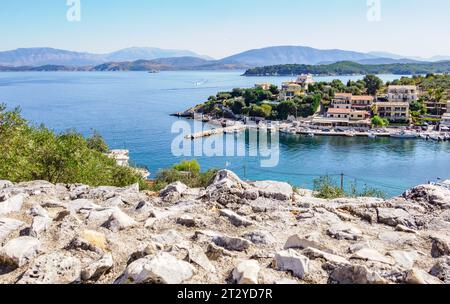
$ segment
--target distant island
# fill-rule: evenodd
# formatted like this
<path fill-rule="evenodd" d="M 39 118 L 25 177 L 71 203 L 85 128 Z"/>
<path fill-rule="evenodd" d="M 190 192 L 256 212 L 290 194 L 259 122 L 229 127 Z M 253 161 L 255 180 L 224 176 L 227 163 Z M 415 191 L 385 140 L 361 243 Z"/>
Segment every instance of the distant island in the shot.
<path fill-rule="evenodd" d="M 428 58 L 411 58 L 393 54 L 375 52 L 365 53 L 335 49 L 329 50 L 323 50 L 302 46 L 275 46 L 259 49 L 253 49 L 217 60 L 188 50 L 169 50 L 154 48 L 129 48 L 106 54 L 97 54 L 82 52 L 76 52 L 50 48 L 35 48 L 19 49 L 8 51 L 0 51 L 0 72 L 41 71 L 155 71 L 235 70 L 246 71 L 246 76 L 269 75 L 294 75 L 307 73 L 316 75 L 373 74 L 387 73 L 394 74 L 410 74 L 443 73 L 449 71 L 450 57 L 444 56 Z"/>
<path fill-rule="evenodd" d="M 296 64 L 278 65 L 252 68 L 247 70 L 244 74 L 244 76 L 287 76 L 305 74 L 333 76 L 340 75 L 356 75 L 379 74 L 412 75 L 416 75 L 434 73 L 450 73 L 450 61 L 419 63 L 405 63 L 383 64 L 370 65 L 347 61 L 346 61 L 323 65 L 310 65 Z"/>
<path fill-rule="evenodd" d="M 347 61 L 324 65 L 314 65 L 292 64 L 261 67 L 247 69 L 243 76 L 288 76 L 304 74 L 310 74 L 318 76 L 366 75 L 371 74 L 417 75 L 450 73 L 450 61 L 422 63 L 403 63 L 370 65 Z M 140 60 L 129 62 L 112 62 L 94 66 L 65 66 L 61 65 L 23 66 L 18 67 L 0 66 L 0 72 L 55 72 L 59 71 L 76 72 L 86 72 L 137 71 L 145 72 L 160 71 L 183 71 L 244 70 L 249 67 L 241 64 L 225 63 L 217 61 L 210 61 L 194 57 L 179 57 L 175 58 L 166 58 L 151 60 Z"/>

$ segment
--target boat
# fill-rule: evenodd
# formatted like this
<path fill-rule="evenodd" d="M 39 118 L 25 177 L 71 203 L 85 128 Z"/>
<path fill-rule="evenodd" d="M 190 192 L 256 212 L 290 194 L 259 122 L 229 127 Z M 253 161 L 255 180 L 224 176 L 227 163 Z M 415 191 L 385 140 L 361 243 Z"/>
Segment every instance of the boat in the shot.
<path fill-rule="evenodd" d="M 161 71 L 155 70 L 151 70 L 149 71 L 148 72 L 148 73 L 153 74 L 159 73 Z"/>
<path fill-rule="evenodd" d="M 375 133 L 370 133 L 369 132 L 368 137 L 373 139 L 378 137 L 377 136 Z"/>
<path fill-rule="evenodd" d="M 306 136 L 311 138 L 315 137 L 315 134 L 312 132 L 308 132 Z"/>
<path fill-rule="evenodd" d="M 403 139 L 414 139 L 418 137 L 418 133 L 404 131 L 397 133 L 393 133 L 390 135 L 392 138 Z"/>
<path fill-rule="evenodd" d="M 345 135 L 345 136 L 350 137 L 355 137 L 355 133 L 351 131 L 350 132 L 346 132 Z"/>

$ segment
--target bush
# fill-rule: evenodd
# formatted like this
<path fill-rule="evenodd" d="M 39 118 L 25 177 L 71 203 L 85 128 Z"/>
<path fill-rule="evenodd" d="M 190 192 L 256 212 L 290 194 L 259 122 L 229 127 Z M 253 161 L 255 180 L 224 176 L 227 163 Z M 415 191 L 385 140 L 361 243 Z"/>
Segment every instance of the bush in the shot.
<path fill-rule="evenodd" d="M 373 197 L 385 199 L 387 194 L 382 191 L 371 187 L 370 188 L 367 184 L 360 193 L 357 189 L 356 183 L 351 183 L 349 192 L 347 193 L 338 186 L 335 180 L 328 176 L 325 176 L 318 179 L 314 180 L 314 185 L 315 197 L 319 198 L 328 199 L 333 199 L 345 197 Z"/>
<path fill-rule="evenodd" d="M 345 196 L 345 192 L 339 187 L 338 187 L 336 183 L 332 178 L 328 176 L 323 176 L 325 177 L 321 177 L 318 179 L 314 180 L 314 191 L 316 192 L 315 196 L 319 198 L 328 199 L 333 199 L 340 198 Z"/>
<path fill-rule="evenodd" d="M 199 174 L 201 169 L 199 163 L 195 160 L 189 160 L 191 161 L 185 160 L 187 161 L 182 161 L 181 163 L 174 165 L 173 169 L 174 169 L 181 172 L 187 172 L 193 174 Z"/>
<path fill-rule="evenodd" d="M 122 187 L 136 183 L 140 184 L 141 189 L 146 189 L 147 183 L 131 168 L 117 166 L 116 161 L 103 154 L 101 151 L 109 150 L 99 134 L 87 141 L 83 136 L 73 131 L 57 134 L 43 126 L 37 127 L 29 125 L 27 121 L 21 117 L 20 110 L 6 111 L 6 105 L 0 105 L 0 178 L 14 182 L 20 182 L 36 180 L 45 180 L 55 184 L 60 183 L 70 184 L 79 183 L 95 186 L 105 185 Z"/>
<path fill-rule="evenodd" d="M 157 175 L 156 179 L 152 188 L 153 191 L 158 191 L 170 184 L 178 181 L 183 183 L 189 187 L 194 188 L 207 187 L 214 176 L 217 172 L 217 170 L 209 170 L 203 173 L 202 174 L 200 166 L 196 160 L 190 161 L 183 161 L 182 163 L 174 165 L 172 168 L 168 169 L 161 170 Z"/>

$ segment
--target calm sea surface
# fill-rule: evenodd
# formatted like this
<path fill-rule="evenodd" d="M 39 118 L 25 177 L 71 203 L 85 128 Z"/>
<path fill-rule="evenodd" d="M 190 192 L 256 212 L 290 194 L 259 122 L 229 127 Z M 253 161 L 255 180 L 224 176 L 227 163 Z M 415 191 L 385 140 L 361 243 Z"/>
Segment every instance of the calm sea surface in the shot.
<path fill-rule="evenodd" d="M 148 166 L 152 174 L 181 160 L 171 154 L 171 144 L 176 135 L 171 133 L 172 124 L 179 120 L 168 115 L 174 112 L 181 111 L 204 101 L 211 95 L 237 87 L 251 87 L 258 82 L 270 82 L 278 84 L 291 78 L 283 77 L 263 77 L 251 78 L 241 77 L 239 72 L 165 72 L 154 74 L 137 72 L 64 73 L 0 73 L 0 101 L 11 107 L 20 106 L 25 117 L 35 123 L 43 123 L 57 131 L 74 129 L 86 135 L 92 134 L 93 130 L 102 134 L 112 148 L 129 148 L 134 163 Z M 347 185 L 354 182 L 361 188 L 366 184 L 383 190 L 390 195 L 397 195 L 412 186 L 439 178 L 450 178 L 450 144 L 413 140 L 317 137 L 313 138 L 286 135 L 281 137 L 279 165 L 275 168 L 261 169 L 259 157 L 198 157 L 203 169 L 228 167 L 244 178 L 255 180 L 271 179 L 289 182 L 297 186 L 311 188 L 313 179 L 326 174 L 346 174 L 345 181 Z M 355 80 L 361 77 L 339 77 L 342 81 Z M 384 80 L 393 80 L 399 76 L 383 75 Z M 317 77 L 316 80 L 327 81 L 337 77 Z M 237 140 L 245 140 L 242 133 Z"/>

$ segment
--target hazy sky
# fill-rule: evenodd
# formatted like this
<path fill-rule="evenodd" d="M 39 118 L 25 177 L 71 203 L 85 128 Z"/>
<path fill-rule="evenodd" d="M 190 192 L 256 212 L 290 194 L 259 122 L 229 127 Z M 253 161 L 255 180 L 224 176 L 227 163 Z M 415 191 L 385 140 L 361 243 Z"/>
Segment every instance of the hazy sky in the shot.
<path fill-rule="evenodd" d="M 66 15 L 68 8 L 65 0 L 0 0 L 0 51 L 24 47 L 49 47 L 101 53 L 133 46 L 149 46 L 165 48 L 187 49 L 219 58 L 249 49 L 277 45 L 301 45 L 325 49 L 334 48 L 359 51 L 387 51 L 412 56 L 450 55 L 450 0 L 381 0 L 381 21 L 369 22 L 367 16 L 369 2 L 378 0 L 81 0 L 81 22 L 68 22 Z"/>

